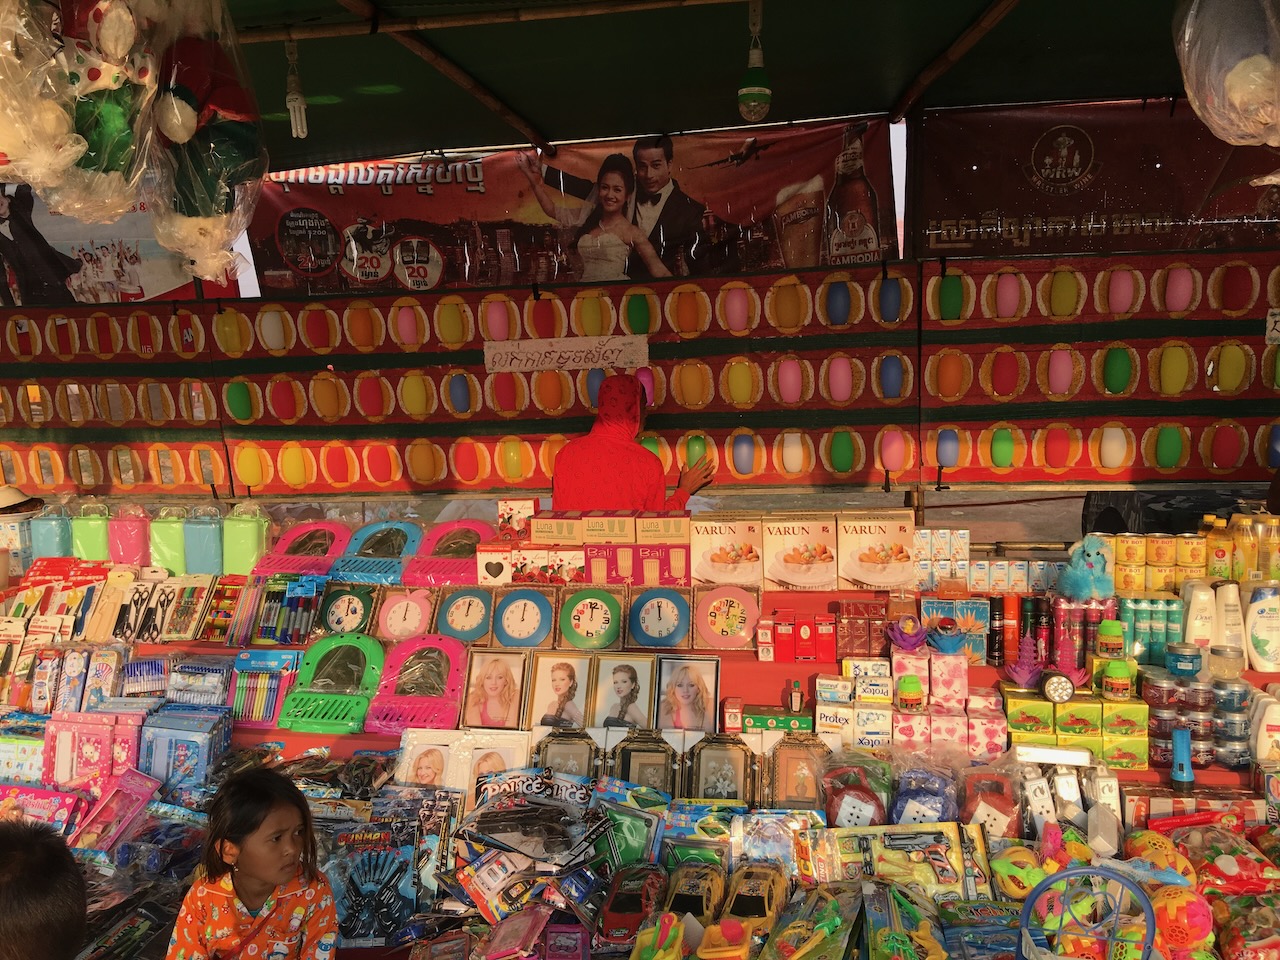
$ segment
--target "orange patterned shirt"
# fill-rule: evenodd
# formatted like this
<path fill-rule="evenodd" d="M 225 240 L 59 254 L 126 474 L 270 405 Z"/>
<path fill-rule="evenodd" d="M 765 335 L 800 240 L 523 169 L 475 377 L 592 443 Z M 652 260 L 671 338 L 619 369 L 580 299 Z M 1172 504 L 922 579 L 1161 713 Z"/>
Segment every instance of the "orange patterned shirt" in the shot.
<path fill-rule="evenodd" d="M 239 960 L 331 960 L 336 956 L 337 918 L 331 888 L 322 873 L 309 883 L 300 872 L 294 879 L 276 890 L 255 918 L 236 896 L 230 872 L 215 881 L 200 879 L 188 890 L 173 932 L 165 960 L 210 960 L 232 954 L 246 937 L 254 931 L 263 916 L 269 918 L 239 955 Z"/>

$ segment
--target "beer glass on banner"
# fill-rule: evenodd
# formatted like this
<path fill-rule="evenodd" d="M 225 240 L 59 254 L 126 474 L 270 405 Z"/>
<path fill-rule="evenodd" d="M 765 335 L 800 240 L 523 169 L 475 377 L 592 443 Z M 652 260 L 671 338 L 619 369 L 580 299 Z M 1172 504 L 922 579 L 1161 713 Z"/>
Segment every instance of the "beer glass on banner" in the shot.
<path fill-rule="evenodd" d="M 825 193 L 822 177 L 816 176 L 807 181 L 790 185 L 778 191 L 773 219 L 783 263 L 788 268 L 800 268 L 818 265 L 824 236 Z"/>

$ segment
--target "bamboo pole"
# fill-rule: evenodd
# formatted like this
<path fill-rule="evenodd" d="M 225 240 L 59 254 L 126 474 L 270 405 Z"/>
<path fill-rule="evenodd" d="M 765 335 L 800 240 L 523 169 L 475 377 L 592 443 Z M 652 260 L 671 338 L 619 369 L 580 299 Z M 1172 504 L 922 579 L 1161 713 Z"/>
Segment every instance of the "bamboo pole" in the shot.
<path fill-rule="evenodd" d="M 239 41 L 244 44 L 291 40 L 320 39 L 367 35 L 371 33 L 398 33 L 511 23 L 524 23 L 581 16 L 605 15 L 662 9 L 683 8 L 716 4 L 741 3 L 746 0 L 595 0 L 589 2 L 495 11 L 481 14 L 460 14 L 430 17 L 380 19 L 375 26 L 369 18 L 354 22 L 289 25 L 239 30 Z"/>

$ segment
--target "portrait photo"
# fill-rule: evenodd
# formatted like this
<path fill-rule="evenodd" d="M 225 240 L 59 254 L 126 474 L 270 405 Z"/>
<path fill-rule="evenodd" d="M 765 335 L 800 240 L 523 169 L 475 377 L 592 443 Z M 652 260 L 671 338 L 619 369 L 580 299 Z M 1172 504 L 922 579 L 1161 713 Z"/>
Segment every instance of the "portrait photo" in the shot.
<path fill-rule="evenodd" d="M 512 652 L 472 653 L 465 699 L 464 722 L 466 726 L 476 728 L 516 729 L 520 728 L 527 660 L 525 654 Z"/>
<path fill-rule="evenodd" d="M 596 673 L 594 703 L 591 727 L 615 727 L 648 728 L 652 726 L 652 707 L 654 696 L 654 658 L 637 655 L 598 655 L 596 662 Z"/>
<path fill-rule="evenodd" d="M 396 783 L 405 785 L 439 787 L 449 786 L 450 777 L 456 774 L 456 744 L 465 737 L 464 732 L 455 730 L 438 730 L 411 728 L 402 733 L 400 750 L 397 760 L 394 777 Z"/>
<path fill-rule="evenodd" d="M 540 652 L 533 655 L 532 686 L 527 725 L 531 727 L 544 726 L 565 729 L 583 728 L 586 724 L 592 691 L 592 657 L 587 654 L 574 654 L 566 650 L 553 653 Z"/>
<path fill-rule="evenodd" d="M 455 768 L 457 773 L 447 786 L 463 791 L 466 799 L 465 806 L 468 811 L 476 805 L 482 795 L 477 785 L 488 775 L 529 766 L 530 734 L 518 732 L 507 734 L 491 734 L 469 735 L 457 745 L 455 752 L 457 761 Z"/>
<path fill-rule="evenodd" d="M 658 660 L 658 677 L 656 711 L 658 729 L 698 730 L 710 733 L 717 730 L 718 681 L 719 661 L 715 658 L 663 657 Z"/>

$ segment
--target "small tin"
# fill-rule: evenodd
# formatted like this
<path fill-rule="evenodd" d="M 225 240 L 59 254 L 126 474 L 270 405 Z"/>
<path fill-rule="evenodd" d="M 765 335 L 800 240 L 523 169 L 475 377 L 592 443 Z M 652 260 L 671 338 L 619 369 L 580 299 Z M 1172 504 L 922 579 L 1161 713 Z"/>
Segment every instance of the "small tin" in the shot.
<path fill-rule="evenodd" d="M 1151 740 L 1147 747 L 1147 758 L 1152 767 L 1173 767 L 1173 740 Z"/>
<path fill-rule="evenodd" d="M 1146 566 L 1141 564 L 1136 565 L 1130 564 L 1117 563 L 1114 570 L 1115 589 L 1122 591 L 1141 591 L 1145 589 L 1146 579 Z"/>
<path fill-rule="evenodd" d="M 1218 763 L 1229 769 L 1244 769 L 1249 767 L 1251 762 L 1251 754 L 1248 740 L 1225 739 L 1216 740 L 1215 747 L 1216 758 Z"/>
<path fill-rule="evenodd" d="M 1217 751 L 1215 743 L 1211 738 L 1206 740 L 1191 740 L 1191 765 L 1196 768 L 1204 768 L 1212 765 L 1217 758 Z"/>
<path fill-rule="evenodd" d="M 1182 711 L 1179 716 L 1178 722 L 1181 726 L 1190 729 L 1192 740 L 1212 740 L 1214 733 L 1213 725 L 1214 715 L 1211 711 Z"/>
<path fill-rule="evenodd" d="M 1244 651 L 1240 646 L 1233 644 L 1214 644 L 1209 647 L 1209 672 L 1215 679 L 1232 680 L 1239 680 L 1245 667 L 1245 656 Z"/>
<path fill-rule="evenodd" d="M 1175 565 L 1177 556 L 1176 547 L 1177 540 L 1173 535 L 1163 534 L 1147 534 L 1145 538 L 1146 556 L 1146 562 L 1147 566 L 1171 567 Z"/>
<path fill-rule="evenodd" d="M 1124 533 L 1116 536 L 1114 551 L 1116 565 L 1134 566 L 1141 567 L 1147 563 L 1146 540 L 1142 534 Z"/>
<path fill-rule="evenodd" d="M 1174 584 L 1176 567 L 1172 565 L 1147 565 L 1145 569 L 1145 589 L 1152 592 L 1171 591 L 1175 589 Z"/>
<path fill-rule="evenodd" d="M 1157 675 L 1153 669 L 1151 672 L 1143 671 L 1142 682 L 1142 698 L 1152 709 L 1166 708 L 1176 706 L 1178 701 L 1177 696 L 1178 691 L 1176 682 L 1163 671 Z"/>
<path fill-rule="evenodd" d="M 1179 643 L 1177 644 L 1168 644 L 1166 648 L 1166 668 L 1171 676 L 1178 678 L 1192 678 L 1198 675 L 1202 668 L 1202 649 L 1194 644 Z"/>
<path fill-rule="evenodd" d="M 1215 695 L 1212 683 L 1207 681 L 1192 680 L 1179 682 L 1179 702 L 1182 709 L 1191 712 L 1208 712 L 1213 710 L 1215 705 Z"/>
<path fill-rule="evenodd" d="M 1239 680 L 1215 680 L 1213 685 L 1215 704 L 1218 710 L 1226 712 L 1241 712 L 1247 710 L 1251 701 L 1252 687 L 1247 681 Z"/>
<path fill-rule="evenodd" d="M 1217 711 L 1214 715 L 1213 726 L 1215 738 L 1222 739 L 1247 739 L 1250 731 L 1249 716 L 1245 713 L 1234 713 Z"/>
<path fill-rule="evenodd" d="M 1200 534 L 1182 534 L 1175 537 L 1175 562 L 1179 567 L 1199 568 L 1203 576 L 1203 569 L 1206 563 L 1206 539 Z"/>
<path fill-rule="evenodd" d="M 1172 708 L 1165 707 L 1163 708 L 1153 708 L 1149 710 L 1148 732 L 1150 738 L 1157 739 L 1171 739 L 1173 730 L 1178 720 L 1178 712 Z"/>

